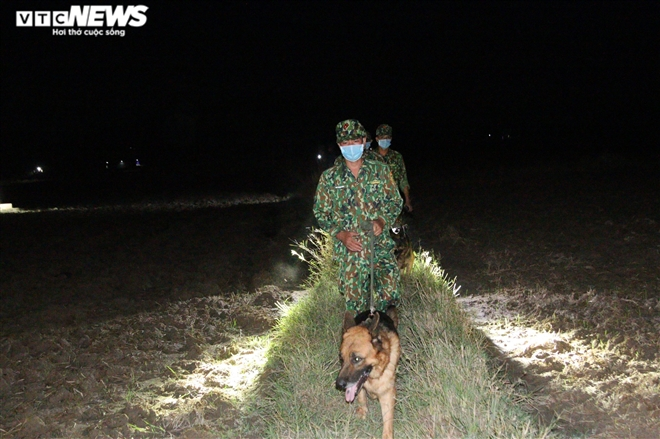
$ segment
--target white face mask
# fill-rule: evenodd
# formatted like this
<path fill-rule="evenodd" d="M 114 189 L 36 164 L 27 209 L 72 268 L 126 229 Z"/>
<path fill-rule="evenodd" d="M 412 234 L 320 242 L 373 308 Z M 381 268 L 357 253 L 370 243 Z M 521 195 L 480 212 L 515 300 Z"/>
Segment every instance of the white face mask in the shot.
<path fill-rule="evenodd" d="M 379 147 L 385 149 L 389 148 L 391 143 L 391 139 L 381 139 L 379 140 L 378 141 Z"/>
<path fill-rule="evenodd" d="M 345 159 L 351 162 L 354 162 L 360 159 L 364 151 L 364 144 L 357 144 L 353 145 L 341 146 L 340 149 L 342 154 Z"/>

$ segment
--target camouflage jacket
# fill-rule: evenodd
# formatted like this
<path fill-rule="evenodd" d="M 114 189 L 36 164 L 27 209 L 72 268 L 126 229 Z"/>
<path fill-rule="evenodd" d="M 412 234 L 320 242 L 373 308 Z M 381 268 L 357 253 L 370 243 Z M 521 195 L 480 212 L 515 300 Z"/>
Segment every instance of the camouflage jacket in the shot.
<path fill-rule="evenodd" d="M 333 237 L 335 242 L 335 255 L 345 254 L 349 251 L 335 236 L 342 230 L 357 232 L 360 236 L 364 249 L 368 243 L 368 234 L 363 231 L 360 226 L 363 221 L 372 221 L 381 217 L 385 222 L 385 227 L 383 233 L 375 239 L 375 249 L 382 248 L 389 250 L 393 248 L 394 244 L 388 232 L 402 209 L 403 201 L 397 189 L 387 165 L 376 160 L 364 159 L 357 180 L 343 161 L 323 172 L 320 178 L 315 195 L 313 211 L 320 227 Z"/>
<path fill-rule="evenodd" d="M 403 191 L 406 188 L 410 187 L 408 182 L 406 169 L 402 155 L 398 152 L 390 148 L 385 156 L 382 156 L 389 167 L 393 177 L 399 189 Z"/>

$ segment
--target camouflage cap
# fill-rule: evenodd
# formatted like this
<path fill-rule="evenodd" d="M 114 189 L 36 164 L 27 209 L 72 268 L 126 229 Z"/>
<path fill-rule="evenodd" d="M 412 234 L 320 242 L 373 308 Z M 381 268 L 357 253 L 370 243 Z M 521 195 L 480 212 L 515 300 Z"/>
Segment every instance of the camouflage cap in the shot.
<path fill-rule="evenodd" d="M 366 136 L 366 131 L 360 122 L 355 119 L 350 119 L 340 122 L 336 126 L 336 132 L 337 144 L 345 141 L 359 139 Z"/>
<path fill-rule="evenodd" d="M 392 137 L 392 127 L 386 124 L 383 124 L 378 127 L 376 131 L 376 135 L 377 137 L 388 136 Z"/>

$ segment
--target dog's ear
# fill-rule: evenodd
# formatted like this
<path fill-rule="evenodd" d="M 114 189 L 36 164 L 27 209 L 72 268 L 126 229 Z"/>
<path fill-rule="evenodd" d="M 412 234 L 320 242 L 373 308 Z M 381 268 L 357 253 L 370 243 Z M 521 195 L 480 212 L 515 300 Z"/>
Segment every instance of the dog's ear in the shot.
<path fill-rule="evenodd" d="M 386 313 L 392 320 L 394 324 L 395 329 L 398 328 L 398 322 L 399 324 L 398 317 L 398 312 L 396 307 L 395 306 L 391 306 L 387 309 Z"/>
<path fill-rule="evenodd" d="M 343 324 L 343 330 L 344 332 L 356 325 L 356 323 L 352 312 L 347 310 L 344 315 Z"/>
<path fill-rule="evenodd" d="M 373 336 L 371 337 L 376 337 L 378 334 L 378 326 L 380 318 L 379 312 L 375 312 L 371 318 L 371 321 L 369 325 L 369 333 Z"/>

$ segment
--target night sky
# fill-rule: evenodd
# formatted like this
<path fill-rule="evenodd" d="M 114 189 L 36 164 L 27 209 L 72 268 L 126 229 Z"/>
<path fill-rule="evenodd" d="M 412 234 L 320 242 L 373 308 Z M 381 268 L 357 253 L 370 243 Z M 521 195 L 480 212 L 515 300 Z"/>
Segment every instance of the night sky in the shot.
<path fill-rule="evenodd" d="M 62 175 L 99 169 L 106 158 L 133 147 L 146 165 L 172 172 L 190 168 L 222 170 L 304 163 L 319 145 L 334 143 L 334 125 L 345 118 L 357 118 L 373 133 L 381 122 L 394 126 L 393 148 L 402 152 L 410 167 L 416 163 L 453 162 L 459 167 L 482 161 L 568 160 L 607 152 L 657 156 L 659 110 L 660 2 L 627 1 L 623 2 L 550 1 L 546 2 L 290 2 L 242 1 L 135 2 L 149 7 L 144 27 L 125 27 L 125 36 L 55 36 L 52 27 L 16 27 L 16 11 L 68 10 L 72 4 L 109 4 L 113 2 L 3 1 L 1 32 L 2 65 L 0 179 L 11 177 L 38 162 L 48 163 Z"/>

